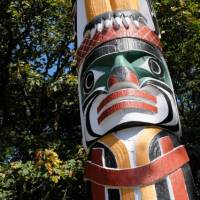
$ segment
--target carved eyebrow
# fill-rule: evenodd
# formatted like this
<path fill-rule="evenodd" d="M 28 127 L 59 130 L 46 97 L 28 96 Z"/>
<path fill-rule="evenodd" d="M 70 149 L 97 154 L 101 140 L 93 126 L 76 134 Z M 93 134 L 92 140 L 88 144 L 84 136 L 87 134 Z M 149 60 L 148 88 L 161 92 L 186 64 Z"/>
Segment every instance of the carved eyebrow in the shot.
<path fill-rule="evenodd" d="M 118 39 L 106 42 L 101 45 L 100 45 L 97 47 L 92 51 L 89 54 L 85 59 L 82 69 L 84 71 L 85 68 L 90 65 L 94 62 L 101 57 L 111 54 L 119 53 L 126 52 L 138 51 L 141 52 L 146 53 L 155 57 L 159 59 L 161 57 L 162 57 L 161 51 L 153 46 L 141 40 L 140 40 L 133 38 L 118 38 Z M 119 46 L 123 47 L 123 51 L 121 51 L 119 52 Z M 129 44 L 128 46 L 125 44 Z"/>

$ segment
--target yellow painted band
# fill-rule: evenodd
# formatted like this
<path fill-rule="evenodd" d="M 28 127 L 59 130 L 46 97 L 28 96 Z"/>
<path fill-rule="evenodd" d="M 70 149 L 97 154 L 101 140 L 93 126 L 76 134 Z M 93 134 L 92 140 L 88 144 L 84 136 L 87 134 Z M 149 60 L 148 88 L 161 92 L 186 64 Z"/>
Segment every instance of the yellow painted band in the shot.
<path fill-rule="evenodd" d="M 103 137 L 98 141 L 101 143 L 102 143 L 107 146 L 111 150 L 115 157 L 117 164 L 118 167 L 122 169 L 123 168 L 130 168 L 130 164 L 128 152 L 124 144 L 113 134 L 107 134 L 107 135 Z"/>
<path fill-rule="evenodd" d="M 111 11 L 122 10 L 129 10 L 131 9 L 135 10 L 139 10 L 139 0 L 85 0 L 85 5 L 87 17 L 88 21 L 90 21 L 95 17 L 103 13 Z"/>
<path fill-rule="evenodd" d="M 118 10 L 131 10 L 129 9 L 135 10 L 139 10 L 139 3 L 138 1 L 140 0 L 110 0 L 111 6 L 113 11 Z"/>
<path fill-rule="evenodd" d="M 118 139 L 114 134 L 107 134 L 107 135 L 100 139 L 99 142 L 103 144 L 109 148 L 112 152 L 113 153 L 117 163 L 118 168 L 122 169 L 125 168 L 129 168 L 131 167 L 129 157 L 128 152 L 126 148 L 126 147 L 123 142 Z M 121 195 L 121 199 L 124 200 L 134 200 L 134 193 L 133 188 L 122 188 L 120 189 Z"/>
<path fill-rule="evenodd" d="M 88 21 L 90 21 L 95 17 L 105 12 L 113 11 L 112 10 L 110 3 L 110 0 L 85 0 L 86 11 L 87 15 Z"/>
<path fill-rule="evenodd" d="M 152 140 L 161 130 L 162 129 L 157 128 L 147 128 L 149 127 L 145 128 L 139 133 L 138 138 L 136 144 L 136 162 L 137 166 L 139 166 L 147 164 L 150 162 L 149 155 L 149 146 Z M 157 200 L 155 185 L 153 184 L 154 185 L 144 186 L 146 187 L 141 187 L 141 190 L 142 200 Z"/>

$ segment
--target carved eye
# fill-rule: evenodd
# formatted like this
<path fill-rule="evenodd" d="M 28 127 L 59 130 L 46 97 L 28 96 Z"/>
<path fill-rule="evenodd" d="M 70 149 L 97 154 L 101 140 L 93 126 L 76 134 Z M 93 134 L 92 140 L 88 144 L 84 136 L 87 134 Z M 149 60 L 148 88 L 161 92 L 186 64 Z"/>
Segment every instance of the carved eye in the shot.
<path fill-rule="evenodd" d="M 94 84 L 94 75 L 92 71 L 89 71 L 85 76 L 83 82 L 84 80 L 83 85 L 84 83 L 84 89 L 85 93 L 91 92 L 89 91 L 93 88 Z"/>
<path fill-rule="evenodd" d="M 162 69 L 155 59 L 150 58 L 148 62 L 151 72 L 156 76 L 162 77 L 163 75 L 163 70 Z"/>

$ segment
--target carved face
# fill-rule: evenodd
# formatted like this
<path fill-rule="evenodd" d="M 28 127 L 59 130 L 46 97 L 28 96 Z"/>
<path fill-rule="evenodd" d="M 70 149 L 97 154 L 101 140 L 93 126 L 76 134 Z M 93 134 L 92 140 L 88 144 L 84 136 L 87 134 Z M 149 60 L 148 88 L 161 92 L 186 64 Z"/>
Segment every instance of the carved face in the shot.
<path fill-rule="evenodd" d="M 166 64 L 159 51 L 142 41 L 131 38 L 121 38 L 104 44 L 97 48 L 89 55 L 80 69 L 80 83 L 79 87 L 80 94 L 82 122 L 83 129 L 86 142 L 90 142 L 99 137 L 115 129 L 119 129 L 138 126 L 150 125 L 154 125 L 177 131 L 179 130 L 179 119 L 174 96 L 172 84 Z"/>

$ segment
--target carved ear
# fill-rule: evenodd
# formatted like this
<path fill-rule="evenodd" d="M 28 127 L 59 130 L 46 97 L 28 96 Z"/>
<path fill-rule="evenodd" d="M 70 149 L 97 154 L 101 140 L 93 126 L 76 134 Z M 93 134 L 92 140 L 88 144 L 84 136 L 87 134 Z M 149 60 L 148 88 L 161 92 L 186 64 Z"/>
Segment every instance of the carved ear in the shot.
<path fill-rule="evenodd" d="M 111 6 L 113 11 L 120 10 L 139 10 L 139 0 L 125 0 L 121 1 L 117 0 L 110 0 Z"/>
<path fill-rule="evenodd" d="M 112 11 L 111 4 L 110 5 L 110 0 L 85 0 L 85 4 L 86 10 L 88 21 L 90 21 L 95 17 L 103 13 Z"/>

